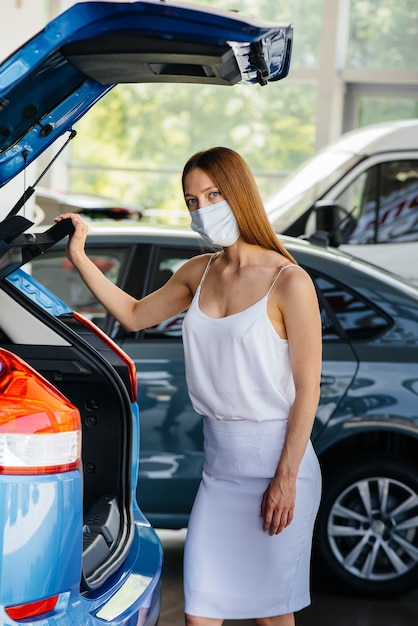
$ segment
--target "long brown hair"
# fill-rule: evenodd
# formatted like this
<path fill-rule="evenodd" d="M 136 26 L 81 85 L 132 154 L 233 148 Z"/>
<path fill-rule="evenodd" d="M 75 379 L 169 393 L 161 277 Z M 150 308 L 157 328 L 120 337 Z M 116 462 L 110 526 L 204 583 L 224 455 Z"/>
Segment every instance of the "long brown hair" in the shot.
<path fill-rule="evenodd" d="M 183 169 L 182 179 L 183 193 L 185 189 L 185 178 L 189 172 L 197 168 L 203 170 L 212 180 L 228 203 L 235 216 L 242 239 L 247 243 L 258 245 L 266 249 L 270 249 L 278 252 L 294 263 L 297 263 L 281 243 L 268 219 L 259 190 L 252 172 L 246 161 L 234 150 L 224 147 L 214 147 L 204 151 L 198 152 L 189 159 Z"/>

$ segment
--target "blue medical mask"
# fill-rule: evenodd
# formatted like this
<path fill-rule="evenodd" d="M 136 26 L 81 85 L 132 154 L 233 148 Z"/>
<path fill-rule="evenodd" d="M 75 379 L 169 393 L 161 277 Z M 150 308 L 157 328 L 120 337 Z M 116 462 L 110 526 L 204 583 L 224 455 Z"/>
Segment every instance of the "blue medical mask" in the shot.
<path fill-rule="evenodd" d="M 191 229 L 198 233 L 207 242 L 212 245 L 226 247 L 230 246 L 236 242 L 240 234 L 235 217 L 228 203 L 225 200 L 220 202 L 206 206 L 191 212 Z"/>

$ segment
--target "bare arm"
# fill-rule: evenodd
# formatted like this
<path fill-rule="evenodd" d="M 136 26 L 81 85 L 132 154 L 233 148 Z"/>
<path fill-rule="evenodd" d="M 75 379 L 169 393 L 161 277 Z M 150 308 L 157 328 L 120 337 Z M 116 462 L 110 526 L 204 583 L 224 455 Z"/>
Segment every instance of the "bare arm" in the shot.
<path fill-rule="evenodd" d="M 76 229 L 68 242 L 67 255 L 87 286 L 96 298 L 112 316 L 116 318 L 125 329 L 135 331 L 155 325 L 183 311 L 190 305 L 194 291 L 203 270 L 206 260 L 199 257 L 195 257 L 183 265 L 164 286 L 140 300 L 135 299 L 110 281 L 87 256 L 84 248 L 88 230 L 88 226 L 79 215 L 65 214 L 58 217 L 56 221 L 70 217 Z"/>
<path fill-rule="evenodd" d="M 322 349 L 321 323 L 316 293 L 311 280 L 307 274 L 299 270 L 290 269 L 280 287 L 279 304 L 287 334 L 292 372 L 296 389 L 295 399 L 289 415 L 288 428 L 283 450 L 275 475 L 263 497 L 261 509 L 264 530 L 273 535 L 282 531 L 293 519 L 296 494 L 296 477 L 309 440 L 319 399 Z"/>

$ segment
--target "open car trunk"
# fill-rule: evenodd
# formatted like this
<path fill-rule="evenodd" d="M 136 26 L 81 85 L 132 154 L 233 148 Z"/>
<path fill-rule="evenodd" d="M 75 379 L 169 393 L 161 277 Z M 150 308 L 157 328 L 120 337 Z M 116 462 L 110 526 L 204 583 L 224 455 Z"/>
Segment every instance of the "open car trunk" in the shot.
<path fill-rule="evenodd" d="M 21 357 L 60 390 L 79 410 L 82 422 L 83 548 L 83 572 L 80 583 L 87 592 L 96 589 L 117 569 L 126 557 L 133 535 L 134 526 L 132 504 L 131 465 L 133 426 L 130 390 L 135 388 L 128 358 L 111 349 L 112 343 L 92 325 L 88 325 L 63 306 L 33 279 L 19 270 L 0 282 L 0 307 L 6 307 L 10 314 L 0 330 L 0 345 Z"/>

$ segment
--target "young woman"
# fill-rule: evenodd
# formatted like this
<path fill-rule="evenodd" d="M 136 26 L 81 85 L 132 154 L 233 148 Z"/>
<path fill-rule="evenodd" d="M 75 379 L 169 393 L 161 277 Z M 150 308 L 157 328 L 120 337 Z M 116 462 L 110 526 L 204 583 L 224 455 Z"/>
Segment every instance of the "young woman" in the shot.
<path fill-rule="evenodd" d="M 318 462 L 309 439 L 319 397 L 321 361 L 321 324 L 316 294 L 312 281 L 281 244 L 268 221 L 252 172 L 242 157 L 230 149 L 219 147 L 195 154 L 185 165 L 182 180 L 185 200 L 191 215 L 191 227 L 220 251 L 196 256 L 184 264 L 163 287 L 141 300 L 134 299 L 107 280 L 83 251 L 88 228 L 78 215 L 66 214 L 56 219 L 71 217 L 76 229 L 68 244 L 68 256 L 89 288 L 110 313 L 128 330 L 147 328 L 188 309 L 183 327 L 187 387 L 195 410 L 203 415 L 205 456 L 202 480 L 191 514 L 185 546 L 184 567 L 186 626 L 218 626 L 226 619 L 254 619 L 259 626 L 294 626 L 294 612 L 310 604 L 309 573 L 313 527 L 320 499 L 321 480 Z"/>

